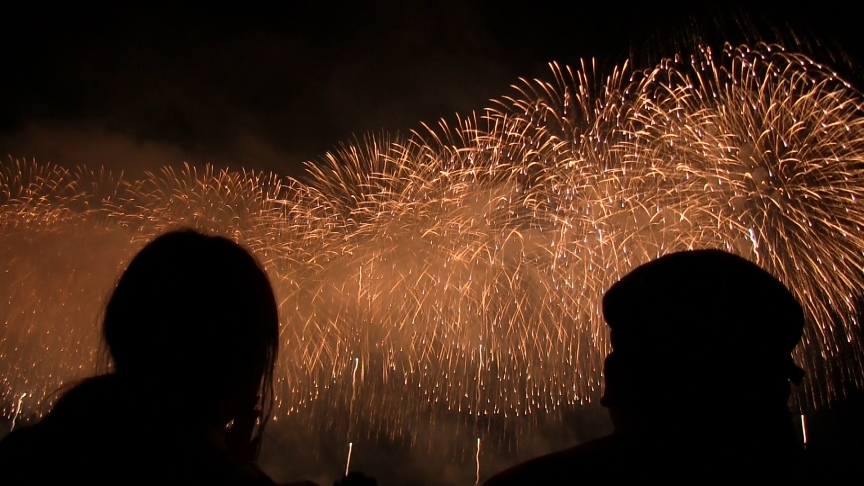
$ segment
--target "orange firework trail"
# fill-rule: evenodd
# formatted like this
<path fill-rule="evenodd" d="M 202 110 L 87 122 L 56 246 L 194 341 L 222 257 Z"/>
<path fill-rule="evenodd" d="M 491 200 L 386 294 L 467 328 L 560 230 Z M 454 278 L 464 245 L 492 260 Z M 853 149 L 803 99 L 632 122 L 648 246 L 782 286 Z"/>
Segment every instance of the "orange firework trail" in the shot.
<path fill-rule="evenodd" d="M 0 236 L 7 262 L 0 280 L 8 298 L 0 304 L 0 392 L 8 399 L 7 416 L 20 396 L 25 410 L 36 411 L 58 384 L 92 372 L 96 358 L 99 308 L 125 261 L 152 236 L 176 226 L 192 226 L 230 235 L 255 252 L 266 266 L 281 302 L 282 348 L 277 399 L 281 415 L 352 409 L 378 430 L 400 437 L 422 422 L 434 426 L 437 412 L 513 417 L 551 412 L 596 398 L 607 338 L 599 307 L 602 292 L 629 270 L 662 254 L 689 248 L 720 247 L 752 259 L 786 283 L 804 304 L 809 320 L 797 358 L 809 373 L 805 396 L 815 406 L 863 383 L 858 303 L 864 278 L 864 123 L 861 94 L 823 65 L 775 46 L 727 48 L 717 55 L 707 48 L 640 72 L 623 65 L 602 78 L 588 64 L 575 69 L 552 65 L 553 82 L 526 81 L 483 113 L 400 139 L 377 138 L 345 145 L 309 167 L 307 183 L 264 173 L 170 168 L 136 181 L 108 173 L 28 163 L 7 163 L 0 174 Z"/>

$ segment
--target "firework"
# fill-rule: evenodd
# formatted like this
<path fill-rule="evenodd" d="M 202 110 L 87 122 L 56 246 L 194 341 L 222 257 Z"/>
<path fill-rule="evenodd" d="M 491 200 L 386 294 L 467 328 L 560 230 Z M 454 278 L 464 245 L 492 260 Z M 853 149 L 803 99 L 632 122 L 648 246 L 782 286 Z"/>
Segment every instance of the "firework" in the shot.
<path fill-rule="evenodd" d="M 378 137 L 346 144 L 309 167 L 305 183 L 271 174 L 185 167 L 130 181 L 109 173 L 20 162 L 7 163 L 0 174 L 0 237 L 8 262 L 0 280 L 9 298 L 0 305 L 0 369 L 8 416 L 16 405 L 35 411 L 59 384 L 91 373 L 97 360 L 99 308 L 124 263 L 151 237 L 179 225 L 228 234 L 252 250 L 264 262 L 280 300 L 282 344 L 277 390 L 278 415 L 319 412 L 325 421 L 334 421 L 332 410 L 347 410 L 374 433 L 402 436 L 419 424 L 433 426 L 440 413 L 509 418 L 553 411 L 594 399 L 602 383 L 600 372 L 608 344 L 599 304 L 603 292 L 628 271 L 667 252 L 693 248 L 720 247 L 752 259 L 789 286 L 805 307 L 808 321 L 797 359 L 809 373 L 805 396 L 816 406 L 863 382 L 858 304 L 863 275 L 864 123 L 861 94 L 823 65 L 775 46 L 726 48 L 719 55 L 706 48 L 641 71 L 622 65 L 603 77 L 587 64 L 575 69 L 552 65 L 553 82 L 525 81 L 483 113 L 397 139 Z"/>

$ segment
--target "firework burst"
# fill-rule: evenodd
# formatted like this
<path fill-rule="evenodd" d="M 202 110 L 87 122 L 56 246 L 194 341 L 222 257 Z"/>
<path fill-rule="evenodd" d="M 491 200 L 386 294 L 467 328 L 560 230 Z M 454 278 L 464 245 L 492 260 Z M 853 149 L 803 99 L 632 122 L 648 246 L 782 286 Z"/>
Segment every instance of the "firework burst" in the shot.
<path fill-rule="evenodd" d="M 445 410 L 475 417 L 512 417 L 551 412 L 596 398 L 607 340 L 599 299 L 609 286 L 633 268 L 667 252 L 691 248 L 719 247 L 752 259 L 786 283 L 804 304 L 809 322 L 797 358 L 810 374 L 805 397 L 816 406 L 863 382 L 858 302 L 863 284 L 864 121 L 860 94 L 826 67 L 775 46 L 726 48 L 719 55 L 706 48 L 641 71 L 622 65 L 603 78 L 590 64 L 574 69 L 552 65 L 552 81 L 525 81 L 483 113 L 397 139 L 381 136 L 346 144 L 309 167 L 304 183 L 267 173 L 167 168 L 137 181 L 81 168 L 71 171 L 51 165 L 9 162 L 0 174 L 0 236 L 8 262 L 0 282 L 9 297 L 0 307 L 0 366 L 6 415 L 38 408 L 61 382 L 90 373 L 96 360 L 99 309 L 123 263 L 152 236 L 178 226 L 190 226 L 230 235 L 251 249 L 266 265 L 281 303 L 282 345 L 277 402 L 283 414 L 318 413 L 328 421 L 346 409 L 374 431 L 400 436 Z"/>

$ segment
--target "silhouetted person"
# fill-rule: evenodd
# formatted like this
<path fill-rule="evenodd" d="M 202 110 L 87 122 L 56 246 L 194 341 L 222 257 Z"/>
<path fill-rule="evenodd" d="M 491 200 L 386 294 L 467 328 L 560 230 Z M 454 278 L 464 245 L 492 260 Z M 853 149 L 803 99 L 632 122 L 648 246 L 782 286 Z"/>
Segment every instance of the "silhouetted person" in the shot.
<path fill-rule="evenodd" d="M 798 382 L 804 373 L 792 362 L 791 353 L 803 334 L 804 317 L 801 306 L 780 282 L 748 260 L 717 250 L 702 250 L 670 254 L 635 269 L 609 289 L 603 299 L 603 315 L 609 327 L 612 351 L 604 362 L 605 391 L 601 403 L 607 407 L 616 430 L 612 435 L 520 464 L 489 479 L 486 486 L 562 484 L 600 480 L 658 479 L 694 483 L 753 478 L 785 480 L 802 478 L 802 448 L 788 409 L 790 380 Z"/>
<path fill-rule="evenodd" d="M 339 480 L 334 481 L 333 486 L 378 486 L 377 480 L 362 473 L 357 471 L 352 471 Z"/>
<path fill-rule="evenodd" d="M 273 375 L 279 344 L 277 303 L 266 273 L 250 253 L 228 239 L 185 230 L 164 234 L 146 245 L 132 260 L 118 282 L 105 309 L 102 332 L 113 369 L 110 374 L 89 378 L 66 392 L 39 424 L 13 431 L 0 445 L 0 474 L 3 484 L 92 484 L 121 483 L 152 484 L 215 484 L 236 485 L 273 484 L 254 464 L 262 431 L 270 416 L 273 393 Z"/>

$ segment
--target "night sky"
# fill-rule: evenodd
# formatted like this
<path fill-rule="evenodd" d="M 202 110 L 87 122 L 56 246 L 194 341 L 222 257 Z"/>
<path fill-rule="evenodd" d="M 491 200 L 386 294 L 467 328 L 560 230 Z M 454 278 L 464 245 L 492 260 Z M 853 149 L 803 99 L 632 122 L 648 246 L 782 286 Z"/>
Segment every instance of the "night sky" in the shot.
<path fill-rule="evenodd" d="M 673 3 L 574 2 L 563 9 L 548 2 L 443 1 L 317 2 L 279 8 L 154 5 L 134 9 L 120 3 L 109 7 L 52 6 L 23 2 L 26 6 L 2 7 L 0 37 L 0 150 L 3 156 L 71 166 L 82 164 L 128 170 L 149 169 L 186 162 L 269 170 L 288 175 L 300 175 L 303 161 L 315 160 L 338 144 L 369 133 L 402 133 L 489 106 L 488 99 L 504 96 L 519 77 L 549 77 L 548 61 L 577 65 L 581 59 L 596 58 L 602 74 L 630 57 L 639 68 L 653 65 L 659 57 L 687 48 L 696 32 L 714 43 L 721 39 L 752 42 L 759 38 L 803 41 L 814 54 L 854 78 L 858 75 L 848 65 L 863 52 L 857 31 L 864 18 L 832 1 L 813 3 L 808 10 L 793 11 L 768 5 L 743 7 L 724 2 L 722 7 L 677 6 Z"/>

